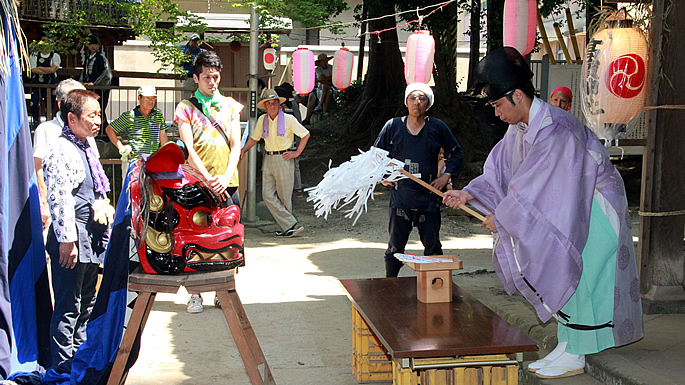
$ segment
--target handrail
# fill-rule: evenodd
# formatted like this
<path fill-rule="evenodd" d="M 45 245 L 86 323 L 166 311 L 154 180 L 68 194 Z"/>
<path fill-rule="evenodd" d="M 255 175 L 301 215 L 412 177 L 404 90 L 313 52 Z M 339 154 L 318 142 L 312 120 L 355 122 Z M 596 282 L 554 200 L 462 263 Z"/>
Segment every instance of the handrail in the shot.
<path fill-rule="evenodd" d="M 92 90 L 110 90 L 110 95 L 108 104 L 105 110 L 107 116 L 110 120 L 115 118 L 126 111 L 133 109 L 137 104 L 136 90 L 140 87 L 136 85 L 126 86 L 113 85 L 115 86 L 88 86 L 87 89 Z M 171 86 L 156 86 L 157 92 L 157 106 L 163 114 L 166 121 L 173 121 L 173 117 L 176 105 L 181 101 L 181 92 L 194 90 L 192 88 Z M 32 88 L 46 88 L 50 90 L 46 96 L 48 101 L 45 113 L 40 114 L 47 120 L 53 119 L 56 113 L 53 102 L 54 98 L 53 91 L 56 86 L 55 84 L 40 84 L 24 83 L 24 87 L 27 100 L 27 110 Z M 249 88 L 243 87 L 220 87 L 219 89 L 222 94 L 226 96 L 230 96 L 243 105 L 248 107 L 249 103 L 248 95 L 249 93 Z M 245 121 L 248 115 L 245 111 L 241 116 Z"/>

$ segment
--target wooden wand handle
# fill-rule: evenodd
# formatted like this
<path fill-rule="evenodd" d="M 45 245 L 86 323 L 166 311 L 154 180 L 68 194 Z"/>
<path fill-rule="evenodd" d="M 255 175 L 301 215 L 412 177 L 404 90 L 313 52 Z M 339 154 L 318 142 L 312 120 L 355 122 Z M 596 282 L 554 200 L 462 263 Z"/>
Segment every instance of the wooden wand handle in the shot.
<path fill-rule="evenodd" d="M 441 197 L 443 197 L 444 193 L 426 182 L 403 169 L 398 170 L 404 175 Z M 479 212 L 464 205 L 460 205 L 459 208 L 463 210 L 472 215 L 483 222 L 487 219 Z"/>

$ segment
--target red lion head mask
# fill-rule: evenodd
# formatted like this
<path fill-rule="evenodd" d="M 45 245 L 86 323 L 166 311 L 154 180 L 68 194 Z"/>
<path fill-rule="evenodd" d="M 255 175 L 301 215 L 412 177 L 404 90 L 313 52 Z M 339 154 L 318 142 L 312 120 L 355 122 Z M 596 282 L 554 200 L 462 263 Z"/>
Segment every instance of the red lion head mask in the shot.
<path fill-rule="evenodd" d="M 137 248 L 142 266 L 145 272 L 155 274 L 177 274 L 182 272 L 228 270 L 244 265 L 244 251 L 243 247 L 244 227 L 240 222 L 240 208 L 236 205 L 229 205 L 220 201 L 200 176 L 191 167 L 183 166 L 185 158 L 181 149 L 174 143 L 168 143 L 146 160 L 139 160 L 131 172 L 130 188 L 132 223 L 137 235 Z"/>

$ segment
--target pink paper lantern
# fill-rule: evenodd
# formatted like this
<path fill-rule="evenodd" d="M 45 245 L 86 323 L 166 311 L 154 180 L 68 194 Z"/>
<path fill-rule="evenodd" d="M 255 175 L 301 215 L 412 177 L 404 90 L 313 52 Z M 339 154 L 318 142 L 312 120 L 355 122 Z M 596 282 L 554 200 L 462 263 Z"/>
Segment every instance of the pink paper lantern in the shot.
<path fill-rule="evenodd" d="M 537 4 L 536 0 L 505 0 L 504 11 L 503 37 L 504 45 L 516 48 L 521 54 L 525 56 L 533 50 L 535 44 L 537 17 Z"/>
<path fill-rule="evenodd" d="M 407 39 L 405 58 L 405 78 L 408 85 L 415 82 L 428 83 L 431 79 L 434 60 L 435 46 L 435 42 L 429 31 L 425 30 L 418 30 Z"/>
<path fill-rule="evenodd" d="M 277 51 L 273 48 L 266 48 L 263 52 L 263 62 L 265 69 L 270 71 L 275 69 L 276 68 L 277 56 Z"/>
<path fill-rule="evenodd" d="M 299 94 L 306 95 L 313 90 L 315 83 L 315 74 L 314 57 L 313 53 L 306 48 L 298 48 L 293 54 L 293 87 Z"/>
<path fill-rule="evenodd" d="M 346 48 L 343 47 L 334 54 L 333 74 L 332 72 L 333 77 L 332 81 L 334 86 L 339 90 L 344 90 L 351 84 L 352 78 L 352 73 L 354 61 L 354 55 Z"/>
<path fill-rule="evenodd" d="M 643 110 L 647 89 L 646 79 L 647 71 L 647 43 L 643 34 L 632 26 L 632 20 L 611 20 L 606 23 L 606 27 L 594 34 L 587 46 L 586 58 L 583 63 L 582 74 L 583 83 L 581 88 L 582 106 L 589 127 L 602 139 L 613 140 L 628 132 L 628 127 Z"/>

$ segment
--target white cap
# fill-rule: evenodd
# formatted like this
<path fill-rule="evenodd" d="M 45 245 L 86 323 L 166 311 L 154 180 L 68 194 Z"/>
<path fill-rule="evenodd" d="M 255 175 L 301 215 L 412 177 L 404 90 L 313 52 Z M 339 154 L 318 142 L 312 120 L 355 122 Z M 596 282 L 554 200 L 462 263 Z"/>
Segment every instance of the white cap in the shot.
<path fill-rule="evenodd" d="M 154 86 L 149 86 L 143 85 L 145 86 L 140 86 L 138 90 L 137 91 L 138 96 L 157 96 L 156 94 L 156 90 Z"/>
<path fill-rule="evenodd" d="M 432 90 L 429 86 L 424 83 L 418 82 L 414 83 L 408 84 L 405 90 L 405 107 L 407 104 L 407 99 L 410 94 L 415 91 L 419 91 L 423 93 L 427 96 L 429 102 L 428 109 L 432 106 L 434 102 L 434 95 Z"/>

